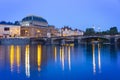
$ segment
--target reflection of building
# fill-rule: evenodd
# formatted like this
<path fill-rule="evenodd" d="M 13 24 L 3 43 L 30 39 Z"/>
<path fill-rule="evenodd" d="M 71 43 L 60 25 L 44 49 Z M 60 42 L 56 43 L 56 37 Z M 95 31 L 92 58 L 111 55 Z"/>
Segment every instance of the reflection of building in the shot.
<path fill-rule="evenodd" d="M 12 25 L 0 25 L 0 37 L 16 37 L 20 36 L 20 26 Z"/>
<path fill-rule="evenodd" d="M 62 28 L 61 31 L 62 36 L 74 36 L 83 35 L 83 31 L 77 29 L 73 30 L 73 29 L 67 26 L 66 26 Z"/>
<path fill-rule="evenodd" d="M 30 37 L 47 37 L 48 32 L 49 33 L 53 35 L 55 35 L 56 31 L 55 27 L 53 26 L 48 26 L 48 24 L 47 20 L 44 19 L 44 18 L 32 15 L 30 16 L 28 16 L 22 19 L 21 26 L 21 36 Z"/>

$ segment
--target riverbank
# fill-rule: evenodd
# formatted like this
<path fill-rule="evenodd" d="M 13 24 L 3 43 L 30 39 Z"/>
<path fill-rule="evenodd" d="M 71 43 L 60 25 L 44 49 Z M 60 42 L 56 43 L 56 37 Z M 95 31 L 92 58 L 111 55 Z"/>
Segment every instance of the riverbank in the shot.
<path fill-rule="evenodd" d="M 16 38 L 1 38 L 0 40 L 0 44 L 29 44 L 30 42 L 30 38 L 24 37 L 20 37 Z"/>

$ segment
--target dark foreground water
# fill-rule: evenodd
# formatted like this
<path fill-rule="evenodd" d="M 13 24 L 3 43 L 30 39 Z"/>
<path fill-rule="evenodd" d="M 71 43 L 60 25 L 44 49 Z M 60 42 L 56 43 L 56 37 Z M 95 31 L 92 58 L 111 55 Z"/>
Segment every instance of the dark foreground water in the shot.
<path fill-rule="evenodd" d="M 71 45 L 59 46 L 52 46 L 32 45 L 0 45 L 0 80 L 120 80 L 120 47 L 115 45 L 103 45 L 99 44 L 83 45 L 74 46 L 73 44 L 69 44 Z"/>

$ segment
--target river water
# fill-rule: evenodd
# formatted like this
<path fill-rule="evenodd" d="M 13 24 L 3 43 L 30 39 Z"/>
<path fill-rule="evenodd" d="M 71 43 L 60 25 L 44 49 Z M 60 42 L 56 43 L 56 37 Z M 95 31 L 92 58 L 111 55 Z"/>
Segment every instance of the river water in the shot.
<path fill-rule="evenodd" d="M 113 45 L 93 44 L 86 44 L 75 46 L 72 44 L 67 44 L 63 46 L 54 46 L 56 45 L 49 46 L 51 45 L 47 46 L 38 44 L 39 45 L 0 45 L 0 80 L 120 80 L 120 46 L 118 45 Z"/>

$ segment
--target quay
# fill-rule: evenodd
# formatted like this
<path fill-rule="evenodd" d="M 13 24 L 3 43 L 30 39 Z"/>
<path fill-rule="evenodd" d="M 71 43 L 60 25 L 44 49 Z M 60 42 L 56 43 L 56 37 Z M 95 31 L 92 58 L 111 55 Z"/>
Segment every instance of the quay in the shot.
<path fill-rule="evenodd" d="M 29 44 L 30 42 L 30 38 L 27 38 L 19 37 L 17 38 L 1 38 L 0 40 L 0 44 L 4 44 L 2 45 L 7 44 Z"/>
<path fill-rule="evenodd" d="M 52 44 L 52 45 L 56 44 L 60 44 L 60 45 L 64 44 L 68 44 L 72 43 L 76 45 L 78 44 L 85 43 L 95 43 L 93 42 L 102 43 L 106 43 L 113 44 L 120 43 L 120 36 L 118 35 L 113 36 L 107 35 L 103 35 L 105 36 L 66 36 L 52 37 L 32 37 L 30 38 L 26 37 L 22 37 L 8 38 L 1 38 L 0 40 L 0 44 L 42 44 L 47 45 Z"/>

